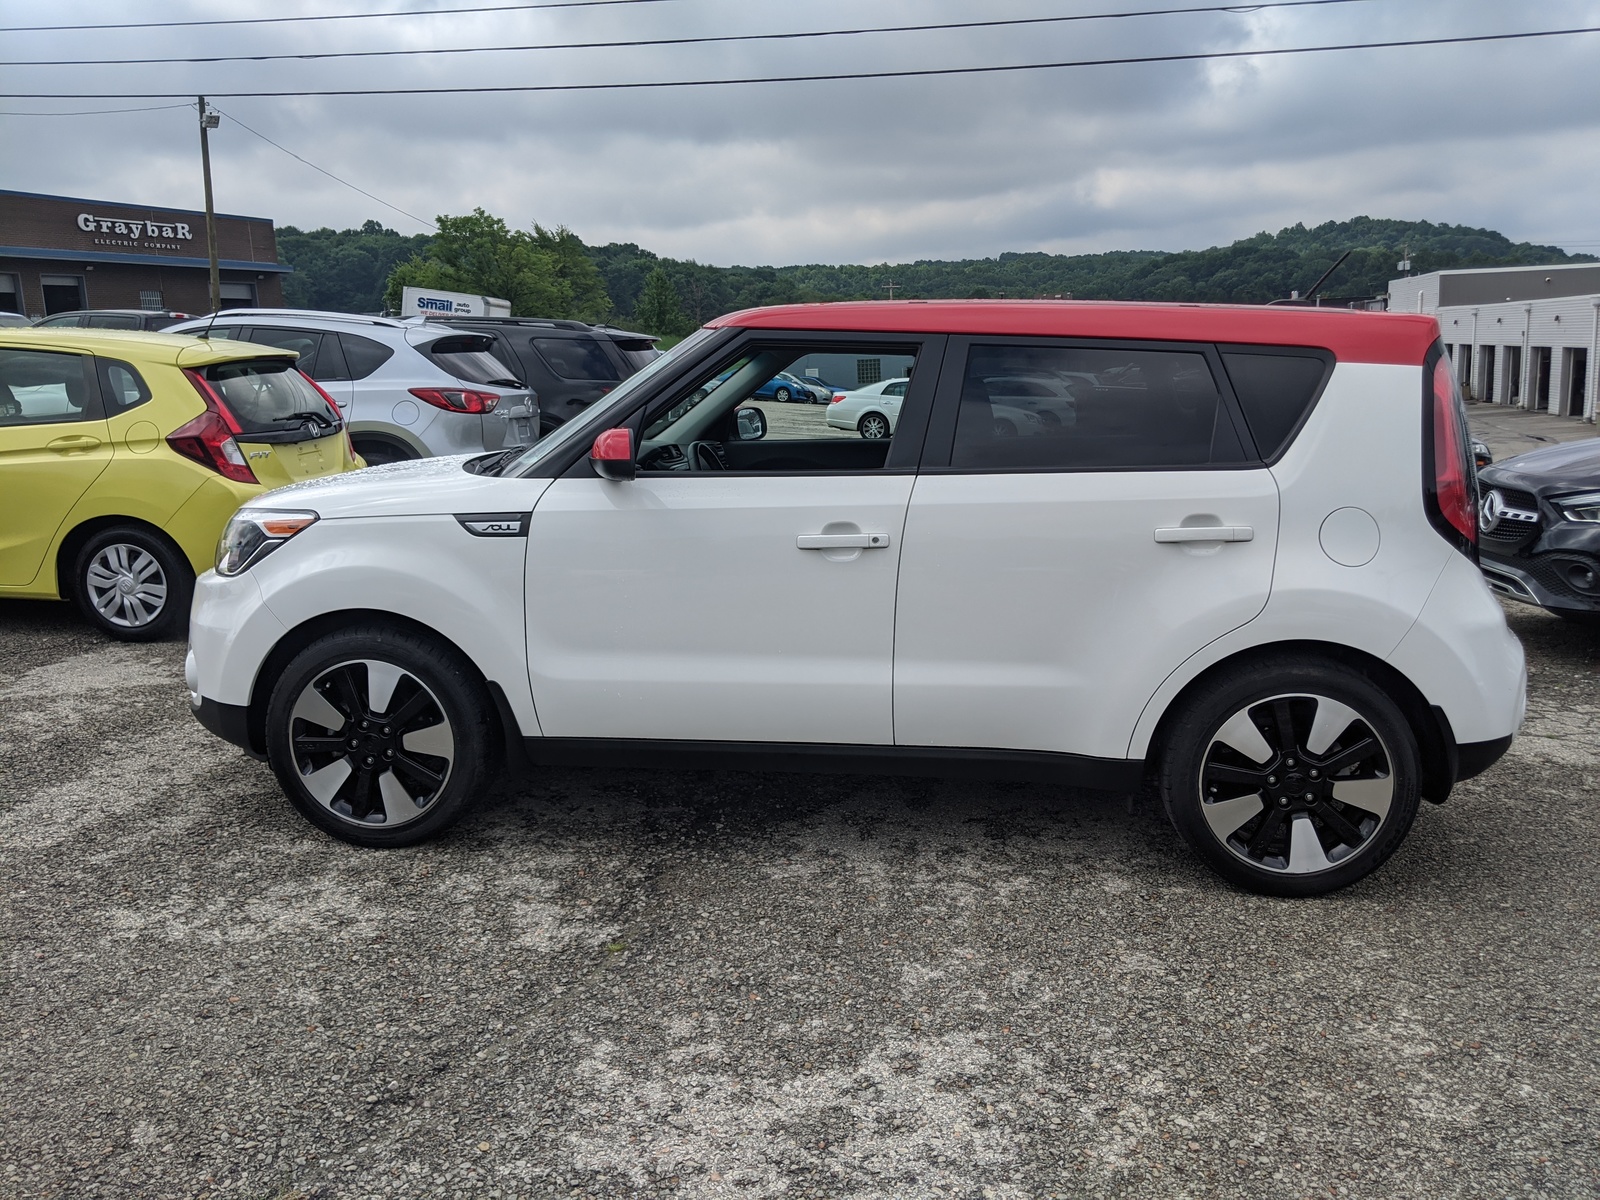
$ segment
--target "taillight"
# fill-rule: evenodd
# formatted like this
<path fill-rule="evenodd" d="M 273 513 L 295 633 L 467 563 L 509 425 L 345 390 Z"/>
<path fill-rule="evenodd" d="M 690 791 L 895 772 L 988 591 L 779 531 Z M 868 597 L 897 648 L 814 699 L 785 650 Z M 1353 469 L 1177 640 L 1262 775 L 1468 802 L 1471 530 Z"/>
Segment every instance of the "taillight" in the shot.
<path fill-rule="evenodd" d="M 1424 465 L 1425 507 L 1434 526 L 1463 552 L 1476 559 L 1478 534 L 1477 511 L 1477 487 L 1464 408 L 1449 362 L 1436 348 L 1425 394 Z"/>
<path fill-rule="evenodd" d="M 839 403 L 846 399 L 846 393 L 840 392 L 833 393 L 830 403 Z"/>
<path fill-rule="evenodd" d="M 336 423 L 336 427 L 343 424 L 343 415 L 337 404 L 333 399 L 320 385 L 304 372 L 297 370 L 304 382 L 308 385 L 326 402 Z"/>
<path fill-rule="evenodd" d="M 255 484 L 259 482 L 247 462 L 235 439 L 239 429 L 234 417 L 201 372 L 186 368 L 183 372 L 199 393 L 207 410 L 167 436 L 167 442 L 176 452 L 237 482 Z"/>
<path fill-rule="evenodd" d="M 454 412 L 481 414 L 490 413 L 496 409 L 500 398 L 497 394 L 464 389 L 442 388 L 411 388 L 410 394 L 438 408 Z"/>

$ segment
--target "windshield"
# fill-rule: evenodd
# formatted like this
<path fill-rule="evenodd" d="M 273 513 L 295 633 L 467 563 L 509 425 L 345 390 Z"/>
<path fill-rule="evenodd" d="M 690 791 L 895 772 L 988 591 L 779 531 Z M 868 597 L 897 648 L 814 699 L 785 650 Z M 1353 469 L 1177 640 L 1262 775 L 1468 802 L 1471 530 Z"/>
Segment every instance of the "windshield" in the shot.
<path fill-rule="evenodd" d="M 606 396 L 603 403 L 597 404 L 553 431 L 495 473 L 504 476 L 524 475 L 555 451 L 570 444 L 589 440 L 611 426 L 614 413 L 629 402 L 633 391 L 717 333 L 713 328 L 701 328 L 670 350 L 655 359 L 619 385 Z"/>

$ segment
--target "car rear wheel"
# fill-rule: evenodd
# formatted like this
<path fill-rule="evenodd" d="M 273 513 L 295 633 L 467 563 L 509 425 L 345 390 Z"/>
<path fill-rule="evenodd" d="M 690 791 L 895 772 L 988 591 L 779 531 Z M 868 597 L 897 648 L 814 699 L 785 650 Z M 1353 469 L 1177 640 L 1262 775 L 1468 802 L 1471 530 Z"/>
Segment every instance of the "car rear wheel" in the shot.
<path fill-rule="evenodd" d="M 492 781 L 495 772 L 498 725 L 490 695 L 469 664 L 453 650 L 416 633 L 384 626 L 367 626 L 339 632 L 317 640 L 296 655 L 273 688 L 267 714 L 267 757 L 288 797 L 302 815 L 333 836 L 366 847 L 401 847 L 427 840 L 451 826 Z"/>
<path fill-rule="evenodd" d="M 1279 896 L 1317 896 L 1344 887 L 1379 867 L 1404 840 L 1418 809 L 1421 757 L 1413 731 L 1394 700 L 1367 676 L 1338 662 L 1279 662 L 1223 673 L 1190 699 L 1174 720 L 1161 766 L 1160 785 L 1168 815 L 1184 838 L 1219 875 L 1247 890 Z"/>
<path fill-rule="evenodd" d="M 887 419 L 878 413 L 868 413 L 863 416 L 858 423 L 858 430 L 862 438 L 869 440 L 881 440 L 889 436 L 889 427 Z"/>
<path fill-rule="evenodd" d="M 81 613 L 110 637 L 126 641 L 151 641 L 182 634 L 186 628 L 195 575 L 184 557 L 166 540 L 155 533 L 131 526 L 106 529 L 89 538 L 76 557 L 72 583 L 73 597 Z"/>
<path fill-rule="evenodd" d="M 414 456 L 389 442 L 356 439 L 353 443 L 356 452 L 370 466 L 380 465 L 411 460 Z"/>

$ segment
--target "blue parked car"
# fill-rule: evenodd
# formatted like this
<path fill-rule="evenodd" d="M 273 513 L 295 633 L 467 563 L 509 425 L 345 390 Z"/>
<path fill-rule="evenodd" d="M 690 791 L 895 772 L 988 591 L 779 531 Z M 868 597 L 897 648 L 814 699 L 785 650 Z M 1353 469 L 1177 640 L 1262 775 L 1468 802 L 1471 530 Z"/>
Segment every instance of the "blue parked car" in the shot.
<path fill-rule="evenodd" d="M 785 372 L 779 374 L 764 384 L 752 394 L 752 398 L 774 400 L 781 403 L 787 403 L 793 400 L 804 402 L 813 402 L 814 395 L 812 386 L 794 376 Z"/>

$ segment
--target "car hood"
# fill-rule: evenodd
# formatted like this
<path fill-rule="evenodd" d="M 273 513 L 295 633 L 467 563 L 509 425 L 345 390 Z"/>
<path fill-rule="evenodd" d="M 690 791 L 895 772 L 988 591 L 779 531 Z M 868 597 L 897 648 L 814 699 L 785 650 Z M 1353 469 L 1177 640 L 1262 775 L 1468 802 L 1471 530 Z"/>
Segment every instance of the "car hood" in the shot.
<path fill-rule="evenodd" d="M 1600 438 L 1587 438 L 1541 448 L 1493 464 L 1480 472 L 1480 481 L 1487 486 L 1509 486 L 1537 493 L 1600 487 Z"/>
<path fill-rule="evenodd" d="M 464 469 L 464 463 L 483 455 L 457 455 L 386 464 L 294 484 L 253 498 L 245 507 L 255 509 L 310 509 L 324 519 L 494 512 L 530 512 L 549 480 L 480 476 Z"/>

